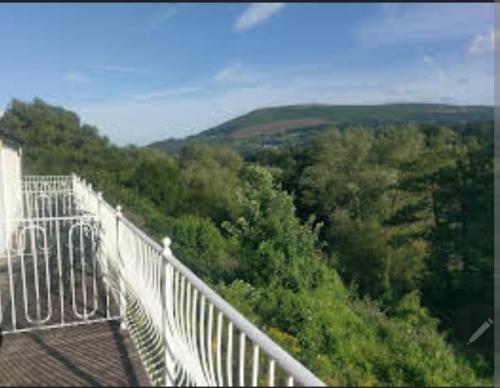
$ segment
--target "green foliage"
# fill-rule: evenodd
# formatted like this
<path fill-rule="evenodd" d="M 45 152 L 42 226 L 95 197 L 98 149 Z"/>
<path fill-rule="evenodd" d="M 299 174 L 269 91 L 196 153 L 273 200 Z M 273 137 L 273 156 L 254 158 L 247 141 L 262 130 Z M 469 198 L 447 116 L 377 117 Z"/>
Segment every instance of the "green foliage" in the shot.
<path fill-rule="evenodd" d="M 239 264 L 237 260 L 233 259 L 231 242 L 226 240 L 221 234 L 219 230 L 210 219 L 197 217 L 192 215 L 186 215 L 172 221 L 169 231 L 173 241 L 172 248 L 181 261 L 201 277 L 209 280 L 214 284 L 231 279 Z"/>
<path fill-rule="evenodd" d="M 130 151 L 131 156 L 134 160 L 133 170 L 128 179 L 129 183 L 139 195 L 149 197 L 157 207 L 162 211 L 169 214 L 175 213 L 182 203 L 185 193 L 185 189 L 180 170 L 176 162 L 159 151 L 153 150 L 146 152 L 142 149 L 134 149 Z"/>
<path fill-rule="evenodd" d="M 180 159 L 183 174 L 187 187 L 187 195 L 185 204 L 186 210 L 202 216 L 208 216 L 219 221 L 227 218 L 233 210 L 233 204 L 237 194 L 238 176 L 238 172 L 242 165 L 242 158 L 232 150 L 219 146 L 197 145 L 192 145 L 183 149 Z"/>
<path fill-rule="evenodd" d="M 321 280 L 321 274 L 317 264 L 320 260 L 316 246 L 317 241 L 315 233 L 311 229 L 309 225 L 301 225 L 300 221 L 295 215 L 292 197 L 275 187 L 271 173 L 262 167 L 248 166 L 241 171 L 241 186 L 242 192 L 238 199 L 237 206 L 238 212 L 233 222 L 227 222 L 222 225 L 233 238 L 239 241 L 241 257 L 238 277 L 251 283 L 260 286 L 267 285 L 278 286 L 294 290 L 313 287 Z"/>
<path fill-rule="evenodd" d="M 328 281 L 311 292 L 305 291 L 294 293 L 288 290 L 267 288 L 260 290 L 238 280 L 217 290 L 247 316 L 253 318 L 254 322 L 265 327 L 268 334 L 287 350 L 321 376 L 328 385 L 370 386 L 375 385 L 412 385 L 425 386 L 448 385 L 487 385 L 489 380 L 477 379 L 473 370 L 464 359 L 454 354 L 452 348 L 436 330 L 437 322 L 420 306 L 416 295 L 410 293 L 392 313 L 395 317 L 389 317 L 383 313 L 371 302 L 358 300 L 350 295 L 332 271 L 328 276 Z"/>
<path fill-rule="evenodd" d="M 381 302 L 385 309 L 390 309 L 409 294 L 420 290 L 425 305 L 439 318 L 439 329 L 448 329 L 452 343 L 456 343 L 453 325 L 457 319 L 471 319 L 477 309 L 471 308 L 465 317 L 457 315 L 464 307 L 478 305 L 493 306 L 493 141 L 485 125 L 450 128 L 405 126 L 401 127 L 390 126 L 374 132 L 358 128 L 341 132 L 334 130 L 320 135 L 312 145 L 309 153 L 303 152 L 297 164 L 287 162 L 290 149 L 257 154 L 257 162 L 279 167 L 283 172 L 275 175 L 279 180 L 299 182 L 292 188 L 297 197 L 298 213 L 304 220 L 312 214 L 323 224 L 320 235 L 329 266 L 339 271 L 343 278 L 355 288 L 360 295 L 367 295 Z M 492 373 L 492 331 L 486 333 L 479 352 L 488 360 L 475 362 L 475 355 L 469 359 L 484 376 Z"/>
<path fill-rule="evenodd" d="M 388 127 L 376 133 L 359 128 L 342 132 L 333 130 L 318 137 L 313 146 L 313 163 L 304 169 L 301 180 L 302 194 L 301 200 L 305 207 L 317 214 L 319 219 L 325 222 L 323 238 L 329 243 L 329 249 L 338 253 L 340 269 L 348 280 L 357 283 L 362 291 L 374 297 L 388 299 L 396 298 L 418 286 L 425 267 L 424 258 L 427 252 L 426 242 L 420 235 L 423 226 L 421 221 L 416 215 L 401 217 L 401 213 L 412 209 L 421 198 L 405 189 L 408 167 L 418 159 L 424 146 L 424 140 L 420 132 L 414 127 Z"/>

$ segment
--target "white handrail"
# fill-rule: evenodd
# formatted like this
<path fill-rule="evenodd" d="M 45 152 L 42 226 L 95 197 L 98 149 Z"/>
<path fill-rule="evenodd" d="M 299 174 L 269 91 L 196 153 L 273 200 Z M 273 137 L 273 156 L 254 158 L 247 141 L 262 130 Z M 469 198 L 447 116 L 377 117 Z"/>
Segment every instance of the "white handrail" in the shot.
<path fill-rule="evenodd" d="M 290 375 L 294 377 L 296 381 L 308 386 L 325 386 L 325 384 L 287 352 L 283 349 L 221 297 L 196 275 L 172 254 L 168 255 L 163 255 L 163 258 L 173 265 L 177 269 L 192 283 L 192 285 L 217 307 L 224 315 L 250 339 L 252 340 L 265 352 L 280 365 L 288 371 Z M 157 249 L 161 251 L 161 246 L 126 218 L 120 214 L 120 219 L 128 226 Z M 170 239 L 166 237 L 164 246 L 169 249 Z"/>

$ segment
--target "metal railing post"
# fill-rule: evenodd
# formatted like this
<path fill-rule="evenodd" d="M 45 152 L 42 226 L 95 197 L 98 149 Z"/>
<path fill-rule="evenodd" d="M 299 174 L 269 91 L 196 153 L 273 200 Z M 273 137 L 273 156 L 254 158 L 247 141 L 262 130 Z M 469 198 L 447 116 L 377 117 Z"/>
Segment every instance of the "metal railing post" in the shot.
<path fill-rule="evenodd" d="M 18 166 L 17 164 L 18 171 L 17 175 L 19 179 L 18 185 L 17 190 L 18 188 L 18 193 L 16 201 L 15 218 L 22 218 L 23 214 L 23 188 L 22 175 L 23 177 L 22 168 L 22 148 L 19 148 L 18 153 Z"/>
<path fill-rule="evenodd" d="M 100 260 L 103 270 L 103 278 L 105 286 L 106 310 L 106 318 L 110 318 L 110 301 L 109 294 L 110 290 L 109 279 L 109 269 L 108 256 L 105 250 L 105 245 L 104 236 L 103 236 L 105 232 L 103 228 L 102 212 L 103 200 L 102 192 L 97 192 L 97 214 L 99 225 L 99 232 L 100 250 L 101 260 Z"/>
<path fill-rule="evenodd" d="M 121 321 L 120 327 L 122 330 L 126 328 L 126 304 L 125 291 L 124 270 L 123 259 L 120 253 L 119 239 L 119 235 L 120 229 L 119 230 L 120 219 L 122 216 L 122 208 L 119 204 L 116 208 L 116 252 L 118 259 L 120 263 L 119 286 L 119 305 Z"/>
<path fill-rule="evenodd" d="M 10 218 L 8 216 L 7 189 L 6 170 L 4 154 L 4 145 L 0 139 L 0 175 L 2 187 L 2 203 L 0 204 L 1 208 L 0 214 L 7 220 Z M 6 224 L 6 234 L 8 238 L 8 227 Z"/>
<path fill-rule="evenodd" d="M 164 386 L 174 386 L 175 383 L 174 378 L 174 362 L 172 358 L 170 346 L 168 345 L 167 330 L 168 308 L 170 308 L 169 301 L 169 289 L 172 285 L 169 281 L 168 264 L 164 257 L 169 257 L 172 253 L 170 249 L 171 240 L 166 236 L 162 241 L 163 245 L 162 256 L 162 293 L 161 291 L 162 299 L 162 326 L 163 332 L 162 334 L 164 354 Z"/>

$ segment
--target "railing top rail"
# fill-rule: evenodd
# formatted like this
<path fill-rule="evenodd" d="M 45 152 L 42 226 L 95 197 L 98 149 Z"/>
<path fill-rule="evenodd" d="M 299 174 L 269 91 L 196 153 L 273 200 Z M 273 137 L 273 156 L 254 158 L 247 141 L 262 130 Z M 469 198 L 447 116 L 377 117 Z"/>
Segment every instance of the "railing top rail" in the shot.
<path fill-rule="evenodd" d="M 64 216 L 47 216 L 39 217 L 35 216 L 31 217 L 13 218 L 4 218 L 0 219 L 0 224 L 17 223 L 47 222 L 60 221 L 88 220 L 97 220 L 96 216 L 92 214 L 80 214 L 82 215 Z"/>
<path fill-rule="evenodd" d="M 49 190 L 45 188 L 43 189 L 33 189 L 24 187 L 17 191 L 20 191 L 25 193 L 29 193 L 34 194 L 38 193 L 42 194 L 47 192 L 51 194 L 63 193 L 72 194 L 67 188 L 50 188 Z"/>
<path fill-rule="evenodd" d="M 36 182 L 45 181 L 49 182 L 54 181 L 69 181 L 71 180 L 71 176 L 24 176 L 23 178 L 23 182 L 31 182 L 35 181 Z"/>
<path fill-rule="evenodd" d="M 61 178 L 71 178 L 74 176 L 70 175 L 23 175 L 23 179 L 34 179 Z"/>

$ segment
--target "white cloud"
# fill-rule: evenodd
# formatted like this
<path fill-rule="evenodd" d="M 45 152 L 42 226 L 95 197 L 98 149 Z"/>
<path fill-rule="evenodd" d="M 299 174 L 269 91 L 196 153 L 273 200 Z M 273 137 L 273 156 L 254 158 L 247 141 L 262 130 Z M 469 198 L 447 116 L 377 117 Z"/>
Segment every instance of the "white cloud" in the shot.
<path fill-rule="evenodd" d="M 103 65 L 99 66 L 93 66 L 94 69 L 114 73 L 134 73 L 138 70 L 132 67 L 117 65 Z"/>
<path fill-rule="evenodd" d="M 265 79 L 266 75 L 263 73 L 246 67 L 241 64 L 232 64 L 221 69 L 214 75 L 213 80 L 220 83 L 233 83 L 250 84 L 259 82 Z"/>
<path fill-rule="evenodd" d="M 458 63 L 454 61 L 450 62 L 445 66 L 438 62 L 434 56 L 428 55 L 424 55 L 423 62 L 427 64 L 429 68 L 426 72 L 424 67 L 420 75 L 405 82 L 397 81 L 396 87 L 389 91 L 394 95 L 393 101 L 423 101 L 438 102 L 460 104 L 480 104 L 491 105 L 493 102 L 494 91 L 493 84 L 493 73 L 492 64 L 484 61 L 466 62 Z"/>
<path fill-rule="evenodd" d="M 234 25 L 234 29 L 239 32 L 242 32 L 250 29 L 264 22 L 271 17 L 283 9 L 285 5 L 284 3 L 254 3 L 247 7 L 245 11 L 239 16 Z"/>
<path fill-rule="evenodd" d="M 63 78 L 66 80 L 79 82 L 83 82 L 88 81 L 88 77 L 82 73 L 81 72 L 73 71 L 69 71 L 63 75 Z"/>
<path fill-rule="evenodd" d="M 148 30 L 151 31 L 157 30 L 164 26 L 166 22 L 173 18 L 178 12 L 178 8 L 172 7 L 170 7 L 158 15 L 155 16 L 151 21 L 147 27 Z"/>
<path fill-rule="evenodd" d="M 494 51 L 494 36 L 495 34 L 493 28 L 489 33 L 479 34 L 476 35 L 470 44 L 468 48 L 468 54 L 473 56 L 492 52 Z"/>
<path fill-rule="evenodd" d="M 379 15 L 362 20 L 362 24 L 355 27 L 354 34 L 358 41 L 366 46 L 374 47 L 392 44 L 406 44 L 442 41 L 457 38 L 465 38 L 483 30 L 485 25 L 493 25 L 493 17 L 494 13 L 493 4 L 461 4 L 451 3 L 449 4 L 408 4 L 404 7 L 391 7 L 389 13 L 387 7 L 382 7 Z"/>
<path fill-rule="evenodd" d="M 383 14 L 388 15 L 386 16 L 394 15 L 397 11 L 400 6 L 399 4 L 395 3 L 380 3 L 381 6 Z"/>
<path fill-rule="evenodd" d="M 145 93 L 135 94 L 134 98 L 139 101 L 145 101 L 159 99 L 164 99 L 168 98 L 177 97 L 190 94 L 198 91 L 202 88 L 199 86 L 184 86 L 186 87 L 172 88 L 168 88 L 155 90 Z"/>
<path fill-rule="evenodd" d="M 431 68 L 433 72 L 437 77 L 439 81 L 444 81 L 447 77 L 444 70 L 431 55 L 425 54 L 423 57 L 423 62 L 427 64 Z"/>

